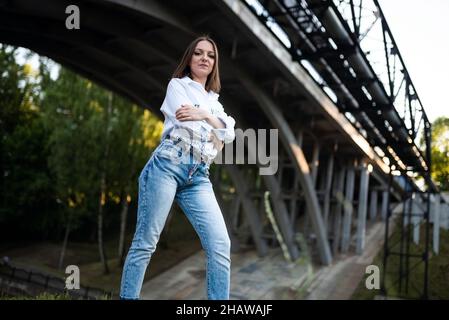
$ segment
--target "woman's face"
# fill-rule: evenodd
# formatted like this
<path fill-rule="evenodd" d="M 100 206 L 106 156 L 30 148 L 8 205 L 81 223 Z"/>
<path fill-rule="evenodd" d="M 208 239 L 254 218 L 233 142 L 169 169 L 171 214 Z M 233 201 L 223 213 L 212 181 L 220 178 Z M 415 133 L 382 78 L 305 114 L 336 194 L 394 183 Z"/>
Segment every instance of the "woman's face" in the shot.
<path fill-rule="evenodd" d="M 190 66 L 192 77 L 200 79 L 208 78 L 206 77 L 212 72 L 215 61 L 215 54 L 213 45 L 207 40 L 203 40 L 198 42 L 195 48 L 190 62 Z"/>

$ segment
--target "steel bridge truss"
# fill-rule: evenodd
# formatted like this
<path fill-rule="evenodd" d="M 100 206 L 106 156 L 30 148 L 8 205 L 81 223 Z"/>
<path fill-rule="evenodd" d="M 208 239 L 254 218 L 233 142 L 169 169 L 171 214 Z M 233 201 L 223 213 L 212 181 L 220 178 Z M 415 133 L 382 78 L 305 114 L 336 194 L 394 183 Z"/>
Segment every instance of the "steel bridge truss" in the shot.
<path fill-rule="evenodd" d="M 291 54 L 293 59 L 301 64 L 346 117 L 367 140 L 377 153 L 390 166 L 390 178 L 383 205 L 387 212 L 384 255 L 383 293 L 388 293 L 385 281 L 387 264 L 395 255 L 399 256 L 398 280 L 392 285 L 398 285 L 400 293 L 409 291 L 410 259 L 419 258 L 415 267 L 424 262 L 424 275 L 423 288 L 419 298 L 427 298 L 428 290 L 430 192 L 438 192 L 431 178 L 431 126 L 385 17 L 377 0 L 270 0 L 251 1 L 247 0 L 246 4 L 259 19 Z M 403 208 L 400 231 L 400 245 L 389 243 L 391 209 L 392 173 L 400 174 L 406 180 L 399 201 Z M 410 253 L 410 228 L 404 226 L 405 219 L 411 219 L 412 201 L 416 195 L 426 203 L 419 214 L 418 228 L 423 222 L 425 237 L 424 253 L 416 255 Z M 346 177 L 345 200 L 352 202 L 353 189 L 350 182 L 354 177 L 349 173 Z M 342 238 L 341 251 L 346 253 L 348 244 L 348 224 L 342 226 Z M 361 192 L 358 201 L 359 211 L 364 212 L 365 193 Z M 416 176 L 425 180 L 425 189 L 418 188 L 415 183 Z M 339 232 L 334 232 L 332 237 L 334 252 L 338 245 Z M 342 177 L 337 177 L 335 186 L 343 187 Z M 324 215 L 327 223 L 328 204 L 324 203 Z M 367 184 L 361 172 L 361 183 L 359 192 L 363 190 L 362 185 Z M 364 220 L 359 213 L 358 226 L 364 225 Z M 372 192 L 371 206 L 375 206 L 375 196 Z M 343 221 L 347 221 L 351 215 L 345 212 Z M 361 244 L 360 238 L 356 245 L 359 253 Z"/>
<path fill-rule="evenodd" d="M 394 169 L 413 171 L 424 177 L 429 185 L 435 190 L 433 183 L 427 179 L 426 173 L 429 169 L 430 131 L 430 124 L 395 41 L 377 0 L 324 1 L 320 0 L 269 0 L 260 2 L 246 1 L 248 6 L 290 52 L 293 58 L 304 66 L 315 80 L 336 104 L 342 112 L 371 144 L 381 158 L 388 158 L 387 163 L 394 163 Z M 424 145 L 420 147 L 419 138 L 424 137 Z"/>

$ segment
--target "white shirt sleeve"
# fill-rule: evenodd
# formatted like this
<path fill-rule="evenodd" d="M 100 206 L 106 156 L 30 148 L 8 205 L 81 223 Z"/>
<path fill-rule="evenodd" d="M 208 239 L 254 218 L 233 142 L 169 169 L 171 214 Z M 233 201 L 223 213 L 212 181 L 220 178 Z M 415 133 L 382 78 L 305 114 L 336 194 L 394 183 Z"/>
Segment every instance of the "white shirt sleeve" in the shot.
<path fill-rule="evenodd" d="M 179 79 L 174 78 L 170 80 L 170 81 L 167 87 L 166 95 L 163 103 L 160 110 L 164 115 L 167 118 L 176 125 L 178 125 L 182 122 L 176 119 L 176 110 L 180 108 L 182 104 L 188 104 L 193 105 L 192 101 L 189 98 L 186 93 L 185 89 L 179 81 Z M 189 122 L 193 121 L 185 121 L 184 124 L 185 125 Z"/>
<path fill-rule="evenodd" d="M 212 132 L 216 135 L 218 139 L 222 140 L 224 143 L 228 143 L 232 142 L 235 138 L 235 131 L 234 133 L 235 122 L 234 118 L 228 115 L 224 111 L 223 106 L 219 103 L 220 108 L 218 110 L 217 114 L 215 115 L 218 119 L 222 121 L 225 126 L 225 128 L 216 128 L 212 129 Z"/>
<path fill-rule="evenodd" d="M 184 121 L 182 122 L 176 119 L 176 110 L 180 108 L 182 104 L 188 104 L 193 106 L 194 104 L 187 94 L 186 90 L 182 84 L 180 79 L 174 78 L 170 80 L 167 89 L 166 95 L 160 110 L 164 114 L 165 118 L 172 122 L 175 127 L 178 126 L 196 128 L 200 126 L 199 121 Z M 230 143 L 235 139 L 235 135 L 234 131 L 235 121 L 232 117 L 227 115 L 224 111 L 223 106 L 217 101 L 218 108 L 214 115 L 224 123 L 225 128 L 210 129 L 216 136 L 219 139 L 225 143 Z"/>

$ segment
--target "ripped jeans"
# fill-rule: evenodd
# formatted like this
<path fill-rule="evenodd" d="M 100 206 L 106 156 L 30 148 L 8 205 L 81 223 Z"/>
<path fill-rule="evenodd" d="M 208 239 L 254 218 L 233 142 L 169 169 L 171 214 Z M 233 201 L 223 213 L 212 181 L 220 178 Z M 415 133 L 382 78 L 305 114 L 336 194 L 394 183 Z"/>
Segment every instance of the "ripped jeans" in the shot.
<path fill-rule="evenodd" d="M 222 213 L 216 199 L 209 177 L 209 165 L 204 162 L 195 160 L 192 151 L 183 148 L 170 139 L 164 139 L 155 150 L 139 176 L 139 189 L 137 219 L 136 229 L 132 243 L 126 258 L 122 275 L 120 297 L 122 299 L 139 299 L 146 269 L 154 252 L 174 199 L 185 214 L 197 233 L 207 257 L 206 268 L 207 298 L 213 300 L 229 300 L 230 280 L 230 241 Z"/>

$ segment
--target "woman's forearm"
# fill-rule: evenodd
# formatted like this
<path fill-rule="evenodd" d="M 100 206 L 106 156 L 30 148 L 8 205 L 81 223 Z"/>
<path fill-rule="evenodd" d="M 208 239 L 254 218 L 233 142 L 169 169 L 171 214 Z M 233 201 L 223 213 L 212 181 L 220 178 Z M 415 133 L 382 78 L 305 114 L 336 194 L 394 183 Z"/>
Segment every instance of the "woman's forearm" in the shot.
<path fill-rule="evenodd" d="M 205 118 L 206 122 L 210 124 L 213 128 L 217 129 L 221 129 L 226 127 L 226 125 L 219 119 L 213 115 L 211 114 L 210 114 Z"/>

